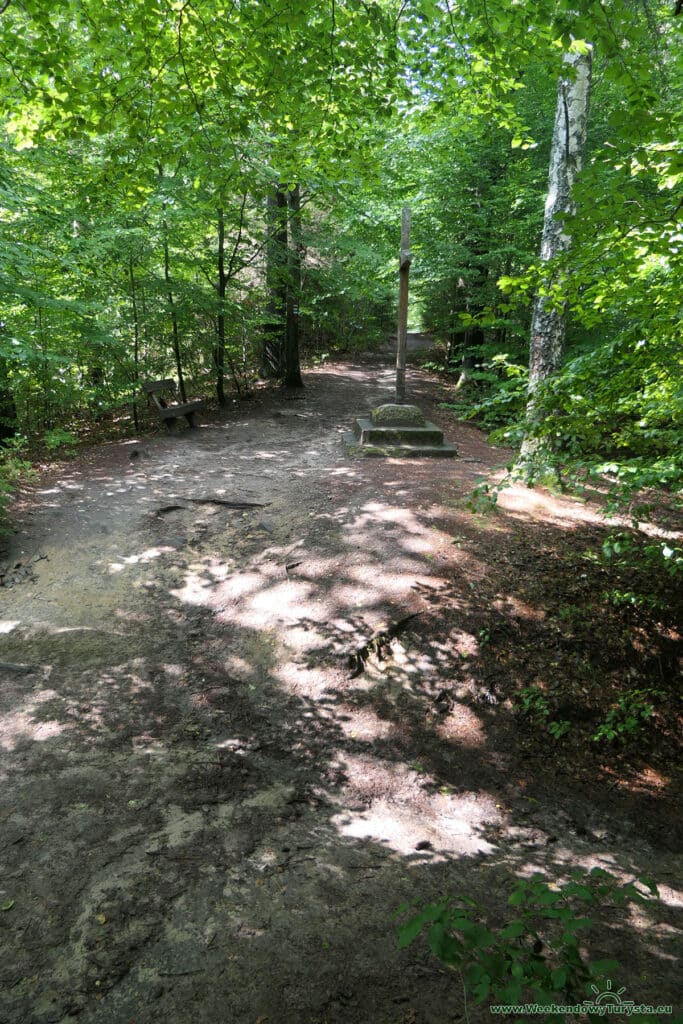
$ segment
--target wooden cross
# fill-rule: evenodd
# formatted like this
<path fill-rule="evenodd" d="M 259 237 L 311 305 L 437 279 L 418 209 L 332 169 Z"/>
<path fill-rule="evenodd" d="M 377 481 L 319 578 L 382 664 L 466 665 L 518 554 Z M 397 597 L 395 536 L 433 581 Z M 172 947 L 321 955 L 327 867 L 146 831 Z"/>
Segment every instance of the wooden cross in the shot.
<path fill-rule="evenodd" d="M 399 260 L 399 286 L 396 377 L 396 404 L 403 404 L 405 400 L 405 389 L 407 333 L 409 285 L 409 274 L 412 255 L 409 250 L 410 240 L 411 212 L 409 207 L 404 207 L 402 211 L 401 244 Z"/>

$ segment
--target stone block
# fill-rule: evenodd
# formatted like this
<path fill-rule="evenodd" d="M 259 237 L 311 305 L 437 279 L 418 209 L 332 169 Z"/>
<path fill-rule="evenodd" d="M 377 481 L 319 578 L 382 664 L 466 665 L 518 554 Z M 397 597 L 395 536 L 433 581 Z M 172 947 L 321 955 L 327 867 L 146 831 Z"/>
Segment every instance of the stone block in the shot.
<path fill-rule="evenodd" d="M 416 405 L 385 404 L 374 409 L 371 416 L 373 424 L 377 426 L 405 426 L 424 427 L 427 422 L 423 413 Z"/>

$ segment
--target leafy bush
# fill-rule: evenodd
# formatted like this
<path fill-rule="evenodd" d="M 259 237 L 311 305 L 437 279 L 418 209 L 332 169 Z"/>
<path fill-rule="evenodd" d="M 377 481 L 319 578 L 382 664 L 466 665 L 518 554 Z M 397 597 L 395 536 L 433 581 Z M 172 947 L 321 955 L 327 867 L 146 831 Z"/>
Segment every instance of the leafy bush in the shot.
<path fill-rule="evenodd" d="M 507 354 L 496 354 L 482 368 L 469 371 L 470 380 L 476 385 L 477 392 L 468 400 L 468 391 L 464 395 L 464 401 L 457 405 L 445 403 L 443 407 L 456 410 L 459 416 L 466 419 L 475 419 L 486 429 L 493 431 L 492 438 L 512 445 L 522 439 L 521 421 L 526 407 L 527 395 L 528 369 L 524 366 L 511 362 Z"/>
<path fill-rule="evenodd" d="M 20 479 L 32 473 L 31 463 L 24 456 L 26 440 L 23 436 L 18 436 L 5 440 L 0 447 L 0 534 L 7 532 L 7 508 L 12 495 Z"/>
<path fill-rule="evenodd" d="M 668 575 L 675 576 L 683 574 L 683 547 L 679 546 L 667 541 L 649 539 L 639 544 L 640 538 L 635 537 L 633 533 L 622 530 L 611 531 L 602 546 L 603 557 L 627 569 L 632 569 L 637 566 L 651 568 L 654 572 L 663 569 Z"/>
<path fill-rule="evenodd" d="M 70 432 L 60 427 L 56 427 L 46 432 L 43 439 L 46 447 L 51 451 L 55 451 L 60 448 L 71 449 L 79 443 L 79 439 Z"/>
<path fill-rule="evenodd" d="M 616 705 L 608 713 L 605 720 L 598 728 L 592 739 L 595 742 L 605 741 L 611 743 L 617 740 L 624 741 L 640 731 L 648 720 L 654 716 L 655 710 L 649 698 L 664 698 L 664 692 L 651 688 L 629 690 L 620 697 Z"/>
<path fill-rule="evenodd" d="M 442 961 L 460 972 L 466 992 L 478 1005 L 487 1000 L 494 1004 L 515 1005 L 537 1003 L 551 1008 L 559 1003 L 575 1003 L 591 994 L 591 989 L 619 967 L 613 960 L 587 961 L 581 949 L 578 933 L 590 931 L 592 920 L 584 914 L 587 908 L 608 900 L 611 904 L 646 903 L 658 892 L 652 879 L 642 878 L 623 884 L 603 869 L 595 868 L 588 874 L 580 870 L 573 872 L 571 880 L 560 885 L 546 882 L 540 874 L 517 882 L 507 902 L 516 912 L 508 922 L 489 924 L 484 910 L 473 900 L 465 898 L 427 905 L 399 928 L 399 948 L 413 943 L 426 927 L 429 948 Z M 557 1021 L 557 1013 L 534 1020 Z M 403 905 L 398 913 L 404 913 L 409 909 Z"/>
<path fill-rule="evenodd" d="M 522 689 L 519 693 L 515 702 L 517 708 L 522 714 L 526 715 L 540 725 L 547 726 L 547 730 L 554 738 L 559 740 L 571 730 L 571 723 L 566 720 L 558 720 L 550 719 L 551 710 L 549 702 L 543 690 L 537 686 L 530 686 Z"/>
<path fill-rule="evenodd" d="M 607 513 L 629 510 L 636 520 L 652 513 L 651 493 L 667 491 L 675 497 L 683 485 L 683 363 L 677 341 L 651 341 L 620 338 L 574 358 L 555 376 L 544 383 L 537 393 L 535 421 L 528 426 L 534 438 L 541 444 L 544 457 L 575 477 L 593 477 L 609 483 Z"/>
<path fill-rule="evenodd" d="M 609 342 L 582 342 L 586 349 L 573 356 L 559 372 L 542 383 L 534 394 L 535 408 L 532 421 L 526 420 L 527 371 L 500 354 L 473 375 L 487 390 L 454 408 L 464 417 L 476 419 L 495 441 L 517 447 L 526 436 L 530 439 L 529 452 L 508 477 L 508 482 L 522 478 L 528 483 L 546 482 L 552 475 L 564 485 L 580 487 L 593 480 L 607 486 L 606 514 L 629 512 L 635 523 L 648 519 L 662 504 L 679 505 L 683 481 L 683 360 L 677 338 L 643 339 L 623 335 Z M 665 561 L 667 573 L 683 573 L 683 551 L 670 544 L 654 541 L 645 554 L 654 561 Z"/>

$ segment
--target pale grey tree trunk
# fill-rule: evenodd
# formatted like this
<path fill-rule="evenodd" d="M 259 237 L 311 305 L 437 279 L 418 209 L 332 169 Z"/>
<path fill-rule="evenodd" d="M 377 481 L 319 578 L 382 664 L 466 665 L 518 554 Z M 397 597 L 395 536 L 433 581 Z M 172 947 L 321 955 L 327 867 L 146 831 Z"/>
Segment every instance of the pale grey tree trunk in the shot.
<path fill-rule="evenodd" d="M 590 49 L 585 53 L 567 53 L 564 58 L 566 64 L 574 73 L 560 78 L 550 160 L 549 177 L 540 254 L 541 263 L 545 263 L 567 251 L 571 244 L 571 238 L 563 221 L 557 219 L 558 215 L 575 213 L 575 207 L 572 197 L 573 186 L 582 165 L 588 118 L 592 57 Z M 540 293 L 535 300 L 531 323 L 528 416 L 533 419 L 534 407 L 534 393 L 539 383 L 558 370 L 563 358 L 566 324 L 566 308 Z M 529 455 L 531 445 L 526 441 L 521 452 Z"/>

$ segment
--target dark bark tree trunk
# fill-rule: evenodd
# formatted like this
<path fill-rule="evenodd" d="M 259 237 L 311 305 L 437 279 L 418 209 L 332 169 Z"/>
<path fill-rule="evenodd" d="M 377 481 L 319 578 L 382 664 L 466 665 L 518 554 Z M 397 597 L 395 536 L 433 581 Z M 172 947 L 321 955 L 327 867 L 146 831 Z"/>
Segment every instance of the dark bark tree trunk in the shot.
<path fill-rule="evenodd" d="M 4 359 L 0 359 L 0 441 L 10 438 L 15 436 L 17 429 L 17 411 L 9 379 L 7 364 Z"/>
<path fill-rule="evenodd" d="M 52 426 L 51 417 L 51 392 L 46 340 L 44 330 L 42 311 L 41 307 L 37 307 L 36 314 L 36 324 L 39 349 L 41 353 L 41 365 L 40 380 L 42 396 L 42 410 L 43 420 L 42 425 L 45 430 Z"/>
<path fill-rule="evenodd" d="M 217 257 L 218 280 L 217 287 L 219 306 L 217 321 L 217 337 L 214 355 L 214 359 L 216 375 L 216 393 L 219 406 L 223 408 L 226 404 L 225 389 L 224 385 L 226 337 L 225 330 L 225 301 L 227 289 L 227 277 L 225 269 L 225 222 L 223 209 L 219 208 L 217 212 L 218 222 L 218 252 Z"/>
<path fill-rule="evenodd" d="M 479 352 L 484 344 L 485 338 L 483 329 L 479 326 L 472 326 L 467 329 L 462 337 L 463 349 L 461 360 L 461 369 L 459 378 L 455 387 L 457 391 L 471 379 L 472 371 L 481 366 L 483 359 Z"/>
<path fill-rule="evenodd" d="M 279 184 L 267 198 L 266 213 L 266 283 L 269 295 L 267 310 L 268 322 L 265 326 L 261 365 L 261 375 L 265 378 L 276 378 L 282 375 L 285 338 L 285 330 L 287 299 L 287 195 Z"/>
<path fill-rule="evenodd" d="M 219 308 L 216 323 L 216 343 L 214 351 L 214 362 L 216 373 L 216 392 L 219 406 L 224 407 L 227 403 L 225 392 L 225 367 L 228 363 L 237 392 L 240 393 L 240 381 L 237 369 L 226 348 L 226 310 L 225 306 L 228 286 L 236 272 L 236 261 L 243 234 L 247 195 L 242 198 L 238 231 L 227 267 L 225 255 L 225 220 L 223 208 L 217 210 L 218 236 L 217 268 L 218 274 L 217 289 Z"/>
<path fill-rule="evenodd" d="M 453 329 L 449 332 L 447 355 L 447 363 L 454 363 L 457 357 L 460 362 L 460 375 L 455 386 L 457 391 L 471 378 L 471 371 L 482 364 L 483 358 L 480 351 L 485 341 L 484 329 L 476 323 L 460 331 Z M 481 264 L 468 268 L 477 273 L 479 280 L 468 286 L 461 276 L 457 279 L 454 304 L 451 310 L 451 317 L 455 318 L 459 312 L 465 312 L 474 318 L 483 313 L 484 307 L 481 297 L 481 291 L 489 275 L 488 266 Z"/>
<path fill-rule="evenodd" d="M 133 318 L 134 338 L 134 378 L 136 398 L 137 394 L 139 378 L 140 338 L 140 328 L 137 302 L 136 285 L 134 273 L 134 264 L 132 255 L 129 260 L 129 277 Z M 139 427 L 138 407 L 137 400 L 133 400 L 133 409 L 134 427 L 137 434 Z"/>
<path fill-rule="evenodd" d="M 288 270 L 286 312 L 286 325 L 284 355 L 284 384 L 289 387 L 300 388 L 304 386 L 301 376 L 299 352 L 299 307 L 301 291 L 302 271 L 301 210 L 299 185 L 297 185 L 288 194 L 288 201 L 290 236 L 290 243 L 288 251 Z"/>
<path fill-rule="evenodd" d="M 172 328 L 172 341 L 180 398 L 184 404 L 187 400 L 182 365 L 179 330 L 176 307 L 171 284 L 169 248 L 168 241 L 168 227 L 164 212 L 162 216 L 162 228 L 164 263 L 164 276 L 167 287 L 167 298 Z M 160 165 L 158 169 L 159 179 L 163 179 L 163 170 Z M 162 202 L 162 211 L 165 211 L 166 204 Z"/>
<path fill-rule="evenodd" d="M 171 284 L 169 251 L 167 229 L 167 223 L 165 218 L 162 223 L 163 233 L 164 263 L 164 275 L 167 286 L 167 298 L 172 327 L 172 343 L 177 375 L 180 398 L 183 403 L 187 401 L 186 391 L 184 381 L 180 345 L 178 321 L 175 303 Z"/>

